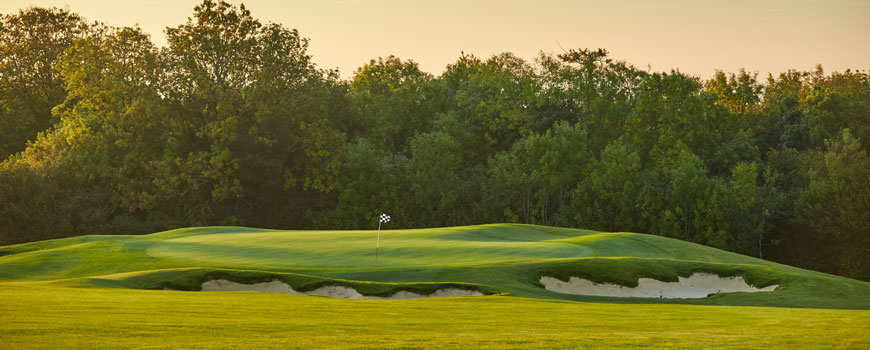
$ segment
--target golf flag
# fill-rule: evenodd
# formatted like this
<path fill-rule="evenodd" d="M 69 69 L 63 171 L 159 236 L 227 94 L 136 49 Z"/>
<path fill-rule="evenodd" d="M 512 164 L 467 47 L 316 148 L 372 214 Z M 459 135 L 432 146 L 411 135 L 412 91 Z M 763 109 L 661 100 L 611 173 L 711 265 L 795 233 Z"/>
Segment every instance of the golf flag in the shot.
<path fill-rule="evenodd" d="M 379 240 L 381 224 L 390 222 L 390 216 L 384 213 L 383 212 L 380 216 L 378 228 L 378 233 L 376 245 L 376 259 L 377 261 L 379 250 Z"/>

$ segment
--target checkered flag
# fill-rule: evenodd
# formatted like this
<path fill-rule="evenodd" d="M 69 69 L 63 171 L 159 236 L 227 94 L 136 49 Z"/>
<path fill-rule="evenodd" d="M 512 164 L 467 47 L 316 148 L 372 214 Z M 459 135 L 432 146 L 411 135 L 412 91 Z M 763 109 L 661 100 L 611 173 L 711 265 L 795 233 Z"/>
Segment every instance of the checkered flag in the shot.
<path fill-rule="evenodd" d="M 380 234 L 381 224 L 390 222 L 390 216 L 384 213 L 382 213 L 379 218 L 378 231 L 376 247 L 376 261 L 378 257 L 379 247 L 379 240 Z"/>

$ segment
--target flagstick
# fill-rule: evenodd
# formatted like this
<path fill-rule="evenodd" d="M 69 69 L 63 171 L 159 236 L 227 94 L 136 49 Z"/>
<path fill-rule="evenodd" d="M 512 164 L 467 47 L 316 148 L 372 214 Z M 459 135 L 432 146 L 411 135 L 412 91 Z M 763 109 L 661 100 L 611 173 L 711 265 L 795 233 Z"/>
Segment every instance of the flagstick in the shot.
<path fill-rule="evenodd" d="M 379 237 L 381 225 L 380 219 L 379 221 L 378 234 L 377 238 L 376 247 L 376 260 L 378 259 L 379 243 Z"/>

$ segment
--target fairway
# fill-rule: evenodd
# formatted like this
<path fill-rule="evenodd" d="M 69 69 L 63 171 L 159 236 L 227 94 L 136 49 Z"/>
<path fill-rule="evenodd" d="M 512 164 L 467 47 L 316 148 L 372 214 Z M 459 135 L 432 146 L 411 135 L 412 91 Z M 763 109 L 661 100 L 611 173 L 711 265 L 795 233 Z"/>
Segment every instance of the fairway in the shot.
<path fill-rule="evenodd" d="M 865 348 L 870 345 L 870 311 L 671 305 L 630 305 L 551 301 L 499 296 L 382 301 L 356 300 L 249 292 L 225 293 L 195 293 L 105 289 L 57 288 L 37 288 L 0 285 L 0 312 L 5 318 L 0 327 L 4 348 L 136 348 L 147 349 L 180 348 L 234 349 L 243 348 L 347 348 L 357 349 L 464 348 L 602 348 L 629 347 L 691 349 L 716 347 L 738 349 L 779 348 Z"/>
<path fill-rule="evenodd" d="M 280 231 L 230 227 L 180 229 L 142 236 L 85 236 L 0 247 L 0 312 L 5 318 L 0 332 L 7 348 L 28 348 L 36 344 L 45 347 L 169 347 L 236 348 L 243 347 L 456 348 L 653 347 L 692 348 L 716 346 L 735 348 L 781 347 L 849 348 L 870 346 L 870 283 L 786 266 L 673 239 L 633 233 L 609 233 L 530 225 L 495 224 L 463 227 L 381 231 L 380 252 L 375 259 L 375 231 Z M 642 277 L 674 282 L 698 272 L 742 278 L 756 287 L 777 286 L 773 291 L 757 293 L 717 293 L 699 299 L 626 298 L 559 293 L 545 289 L 539 281 L 545 276 L 566 280 L 571 277 L 634 287 Z M 386 297 L 400 291 L 426 295 L 445 288 L 477 291 L 487 296 L 398 300 L 361 300 L 255 292 L 197 292 L 205 282 L 219 279 L 245 284 L 279 281 L 301 292 L 332 286 L 350 287 L 366 296 Z"/>

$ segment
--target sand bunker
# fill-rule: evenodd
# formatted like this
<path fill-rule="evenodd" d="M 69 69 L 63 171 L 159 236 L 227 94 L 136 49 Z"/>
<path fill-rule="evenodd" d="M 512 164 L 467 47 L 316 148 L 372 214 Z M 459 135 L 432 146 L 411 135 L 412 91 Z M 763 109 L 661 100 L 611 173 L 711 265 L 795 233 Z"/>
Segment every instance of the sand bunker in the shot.
<path fill-rule="evenodd" d="M 544 285 L 545 289 L 561 293 L 585 295 L 619 297 L 675 298 L 704 298 L 711 294 L 738 292 L 771 292 L 779 286 L 773 285 L 762 288 L 756 288 L 746 283 L 742 277 L 721 277 L 714 274 L 704 273 L 695 273 L 688 278 L 680 277 L 678 282 L 665 282 L 648 278 L 639 278 L 637 287 L 633 288 L 614 284 L 603 283 L 599 284 L 581 278 L 571 277 L 568 282 L 546 276 L 540 278 L 540 283 Z"/>
<path fill-rule="evenodd" d="M 296 291 L 288 284 L 278 280 L 252 284 L 243 284 L 221 279 L 207 281 L 202 284 L 202 291 L 254 291 L 280 293 L 298 295 L 310 295 L 341 298 L 360 299 L 410 299 L 426 297 L 446 297 L 469 296 L 479 296 L 484 295 L 477 291 L 465 290 L 454 288 L 450 288 L 440 289 L 431 294 L 424 295 L 406 291 L 399 291 L 388 297 L 379 297 L 362 295 L 352 288 L 343 286 L 324 286 L 308 292 L 300 292 Z"/>

